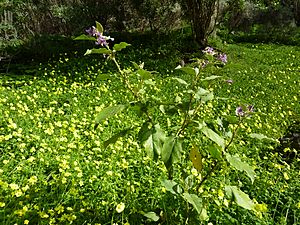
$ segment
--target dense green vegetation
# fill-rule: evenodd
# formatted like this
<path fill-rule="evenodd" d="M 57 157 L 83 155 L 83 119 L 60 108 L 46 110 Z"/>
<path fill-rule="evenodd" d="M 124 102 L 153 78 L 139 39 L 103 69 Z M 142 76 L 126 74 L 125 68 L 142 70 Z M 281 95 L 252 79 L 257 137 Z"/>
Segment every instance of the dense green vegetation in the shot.
<path fill-rule="evenodd" d="M 118 71 L 112 62 L 106 62 L 102 55 L 82 57 L 82 53 L 62 54 L 59 59 L 54 59 L 19 74 L 1 74 L 0 92 L 0 224 L 171 224 L 300 224 L 300 204 L 298 195 L 300 191 L 299 170 L 299 157 L 296 150 L 289 146 L 280 146 L 279 139 L 291 132 L 299 132 L 300 111 L 299 100 L 299 87 L 300 51 L 299 47 L 270 44 L 224 44 L 217 41 L 213 44 L 219 51 L 227 53 L 228 63 L 212 69 L 203 70 L 203 77 L 222 76 L 212 82 L 202 84 L 218 97 L 207 103 L 201 110 L 203 117 L 213 128 L 220 118 L 235 117 L 235 109 L 242 104 L 254 105 L 255 112 L 243 122 L 230 149 L 232 156 L 236 153 L 255 170 L 256 176 L 253 184 L 246 173 L 234 170 L 218 171 L 203 186 L 197 188 L 207 171 L 194 170 L 192 162 L 186 160 L 174 168 L 173 180 L 180 183 L 183 177 L 189 177 L 186 184 L 192 193 L 203 196 L 207 212 L 198 216 L 196 210 L 182 198 L 171 193 L 161 181 L 168 179 L 168 172 L 162 161 L 155 161 L 150 158 L 137 138 L 139 130 L 130 128 L 143 123 L 143 118 L 137 113 L 138 109 L 128 109 L 102 122 L 94 130 L 96 115 L 107 106 L 121 104 L 134 100 L 130 93 L 117 78 Z M 132 46 L 125 49 L 117 58 L 123 67 L 129 69 L 134 67 L 132 60 L 139 63 L 144 62 L 144 67 L 150 71 L 157 71 L 147 85 L 149 96 L 157 94 L 162 98 L 179 103 L 184 96 L 184 87 L 182 80 L 192 83 L 190 76 L 174 69 L 183 60 L 187 64 L 192 63 L 191 59 L 204 57 L 201 50 L 191 44 L 191 39 L 184 37 L 178 39 L 154 37 L 152 41 L 132 41 Z M 225 192 L 224 186 L 229 180 L 250 196 L 259 209 L 248 211 L 237 205 Z M 164 129 L 168 130 L 181 120 L 177 113 L 164 114 L 164 110 L 153 109 L 151 112 Z M 207 152 L 208 140 L 203 140 L 201 132 L 194 134 L 194 141 L 203 157 L 205 166 L 212 162 Z M 128 128 L 125 135 L 109 145 L 106 141 L 118 132 Z M 187 157 L 192 146 L 187 142 L 183 142 L 183 154 Z M 259 134 L 265 135 L 257 139 L 252 134 Z M 177 82 L 174 77 L 182 79 Z"/>

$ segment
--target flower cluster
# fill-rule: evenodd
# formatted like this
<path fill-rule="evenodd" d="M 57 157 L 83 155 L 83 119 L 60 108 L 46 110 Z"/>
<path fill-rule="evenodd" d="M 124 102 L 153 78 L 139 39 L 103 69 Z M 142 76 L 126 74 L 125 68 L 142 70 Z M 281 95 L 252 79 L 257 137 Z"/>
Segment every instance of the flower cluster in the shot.
<path fill-rule="evenodd" d="M 100 45 L 106 47 L 108 47 L 108 45 L 107 41 L 112 40 L 110 41 L 114 41 L 114 38 L 112 38 L 109 36 L 105 36 L 100 32 L 98 31 L 96 27 L 93 26 L 86 30 L 86 32 L 91 36 L 96 37 L 96 41 L 95 43 L 96 45 Z"/>
<path fill-rule="evenodd" d="M 216 52 L 214 48 L 210 47 L 206 47 L 203 51 L 203 53 L 206 53 L 204 54 L 215 56 L 217 60 L 221 61 L 224 65 L 225 64 L 228 62 L 227 59 L 227 55 L 224 53 L 220 53 Z"/>
<path fill-rule="evenodd" d="M 252 105 L 242 105 L 244 106 L 240 106 L 236 108 L 236 115 L 240 117 L 243 117 L 248 116 L 252 113 L 254 112 L 254 106 Z"/>

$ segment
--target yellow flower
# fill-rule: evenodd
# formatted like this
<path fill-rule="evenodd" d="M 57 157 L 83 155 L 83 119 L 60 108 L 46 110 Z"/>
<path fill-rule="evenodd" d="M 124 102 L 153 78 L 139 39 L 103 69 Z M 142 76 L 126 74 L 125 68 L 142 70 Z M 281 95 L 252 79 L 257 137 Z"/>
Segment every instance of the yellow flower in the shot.
<path fill-rule="evenodd" d="M 15 192 L 15 196 L 17 197 L 21 197 L 23 194 L 24 193 L 20 190 L 19 190 Z"/>
<path fill-rule="evenodd" d="M 125 208 L 125 204 L 122 202 L 118 204 L 116 208 L 116 211 L 119 213 L 123 212 Z"/>
<path fill-rule="evenodd" d="M 29 224 L 29 220 L 24 220 L 24 224 L 27 225 Z"/>
<path fill-rule="evenodd" d="M 28 182 L 32 185 L 36 183 L 38 179 L 37 178 L 36 176 L 31 176 L 28 180 Z"/>
<path fill-rule="evenodd" d="M 4 202 L 0 202 L 0 208 L 1 208 L 5 207 L 5 203 Z"/>
<path fill-rule="evenodd" d="M 289 177 L 287 173 L 285 172 L 283 173 L 284 177 L 285 180 L 289 180 Z"/>
<path fill-rule="evenodd" d="M 18 190 L 19 188 L 19 186 L 17 184 L 13 183 L 9 184 L 9 185 L 12 190 Z"/>

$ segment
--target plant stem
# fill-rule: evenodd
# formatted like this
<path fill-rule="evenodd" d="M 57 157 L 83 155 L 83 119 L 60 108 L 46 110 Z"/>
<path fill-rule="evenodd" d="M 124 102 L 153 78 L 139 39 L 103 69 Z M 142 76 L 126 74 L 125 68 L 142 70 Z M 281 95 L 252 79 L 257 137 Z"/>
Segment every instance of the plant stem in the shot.
<path fill-rule="evenodd" d="M 222 152 L 222 157 L 223 159 L 225 152 L 226 154 L 226 151 L 233 142 L 234 139 L 237 133 L 239 127 L 240 127 L 242 120 L 240 116 L 239 121 L 237 125 L 234 130 L 230 140 L 229 140 L 228 144 L 227 144 Z M 203 183 L 209 178 L 211 177 L 213 172 L 217 169 L 222 161 L 215 161 L 215 164 L 214 165 L 209 172 L 205 175 L 201 181 L 198 186 L 199 189 Z"/>
<path fill-rule="evenodd" d="M 141 98 L 139 94 L 134 91 L 129 82 L 129 81 L 124 73 L 124 72 L 121 68 L 119 64 L 115 58 L 116 57 L 112 57 L 112 59 L 116 66 L 121 76 L 121 79 L 124 85 L 132 94 L 136 100 L 136 101 L 141 102 Z M 153 119 L 152 118 L 149 114 L 147 107 L 143 112 L 146 116 L 149 121 L 154 125 Z"/>
<path fill-rule="evenodd" d="M 124 84 L 133 95 L 136 99 L 137 100 L 139 100 L 140 97 L 139 96 L 132 88 L 127 78 L 124 74 L 124 73 L 119 64 L 116 60 L 115 57 L 112 57 L 113 62 L 114 62 L 117 67 L 118 70 L 121 75 L 121 78 L 123 79 L 121 79 Z"/>

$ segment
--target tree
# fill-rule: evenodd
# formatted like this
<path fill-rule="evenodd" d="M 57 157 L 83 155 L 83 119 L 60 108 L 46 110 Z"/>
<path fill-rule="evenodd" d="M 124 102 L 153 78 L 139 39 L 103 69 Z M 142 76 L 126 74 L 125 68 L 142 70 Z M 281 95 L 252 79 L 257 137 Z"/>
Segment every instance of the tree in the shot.
<path fill-rule="evenodd" d="M 207 46 L 207 40 L 214 27 L 215 26 L 211 23 L 214 22 L 214 15 L 217 9 L 218 3 L 219 5 L 219 0 L 187 0 L 187 12 L 192 24 L 194 35 L 196 42 L 202 46 L 203 47 Z"/>

